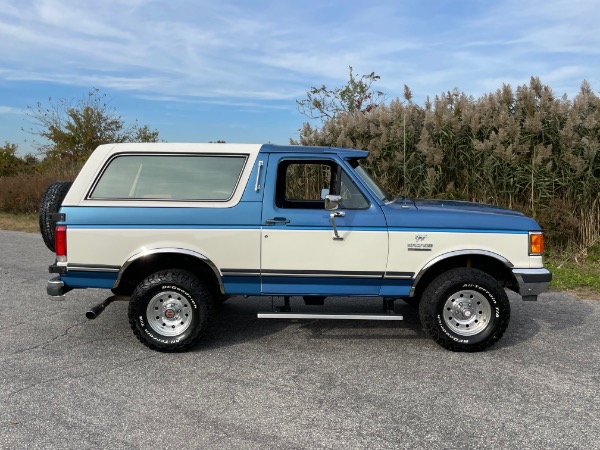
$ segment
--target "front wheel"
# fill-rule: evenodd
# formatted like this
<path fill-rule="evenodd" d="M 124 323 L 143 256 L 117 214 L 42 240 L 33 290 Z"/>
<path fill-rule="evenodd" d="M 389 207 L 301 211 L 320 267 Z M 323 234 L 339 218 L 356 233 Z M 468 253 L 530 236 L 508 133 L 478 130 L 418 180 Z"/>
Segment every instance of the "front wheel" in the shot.
<path fill-rule="evenodd" d="M 197 343 L 205 332 L 212 317 L 213 311 L 213 300 L 209 291 L 196 276 L 189 272 L 181 270 L 168 270 L 158 272 L 148 277 L 138 285 L 131 297 L 129 305 L 129 321 L 134 333 L 143 344 L 155 350 L 168 352 L 185 350 Z"/>
<path fill-rule="evenodd" d="M 510 319 L 510 304 L 505 291 L 495 279 L 481 270 L 469 268 L 456 268 L 443 273 L 433 280 L 423 293 L 419 307 L 419 315 L 425 331 L 441 346 L 452 351 L 463 351 L 472 352 L 485 350 L 494 344 L 501 338 L 507 327 Z"/>

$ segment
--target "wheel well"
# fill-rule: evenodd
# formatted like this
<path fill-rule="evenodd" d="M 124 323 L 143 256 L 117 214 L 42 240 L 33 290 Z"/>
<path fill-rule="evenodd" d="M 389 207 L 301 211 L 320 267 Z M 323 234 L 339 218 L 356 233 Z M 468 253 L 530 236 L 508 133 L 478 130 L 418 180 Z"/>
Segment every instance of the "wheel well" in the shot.
<path fill-rule="evenodd" d="M 161 270 L 174 269 L 179 269 L 188 271 L 196 275 L 202 280 L 207 283 L 214 295 L 221 293 L 221 286 L 217 275 L 208 262 L 197 257 L 190 255 L 178 253 L 157 253 L 141 257 L 137 259 L 127 267 L 121 275 L 120 281 L 117 287 L 113 288 L 113 292 L 118 295 L 131 295 L 140 282 L 150 275 Z"/>
<path fill-rule="evenodd" d="M 460 255 L 447 258 L 436 263 L 427 269 L 418 281 L 415 289 L 414 296 L 419 297 L 430 282 L 442 273 L 451 269 L 459 267 L 467 267 L 476 268 L 485 272 L 496 279 L 503 287 L 507 287 L 518 291 L 518 285 L 510 269 L 501 261 L 490 256 L 474 254 L 472 255 Z"/>

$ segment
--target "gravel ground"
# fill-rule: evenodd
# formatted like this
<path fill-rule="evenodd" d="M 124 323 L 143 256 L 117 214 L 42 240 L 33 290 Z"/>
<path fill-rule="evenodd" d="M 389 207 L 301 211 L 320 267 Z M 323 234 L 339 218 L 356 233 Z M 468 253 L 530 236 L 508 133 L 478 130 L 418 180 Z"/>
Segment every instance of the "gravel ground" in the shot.
<path fill-rule="evenodd" d="M 271 300 L 234 298 L 223 305 L 216 326 L 201 346 L 184 354 L 164 354 L 151 351 L 136 340 L 128 326 L 126 302 L 113 303 L 96 321 L 86 321 L 84 311 L 108 296 L 108 291 L 90 290 L 72 291 L 62 303 L 49 301 L 45 293 L 48 266 L 54 259 L 37 234 L 0 231 L 0 279 L 3 289 L 0 300 L 0 448 L 19 449 L 250 448 L 316 449 L 381 448 L 431 449 L 494 448 L 542 449 L 551 448 L 600 449 L 600 301 L 579 300 L 563 293 L 545 293 L 534 304 L 511 295 L 512 321 L 504 337 L 492 350 L 476 354 L 456 354 L 443 350 L 422 333 L 414 309 L 398 301 L 395 310 L 405 316 L 405 322 L 281 321 L 256 319 L 256 312 L 271 309 Z M 327 308 L 378 312 L 380 300 L 339 299 L 328 303 Z M 292 306 L 304 310 L 300 299 L 292 299 Z"/>

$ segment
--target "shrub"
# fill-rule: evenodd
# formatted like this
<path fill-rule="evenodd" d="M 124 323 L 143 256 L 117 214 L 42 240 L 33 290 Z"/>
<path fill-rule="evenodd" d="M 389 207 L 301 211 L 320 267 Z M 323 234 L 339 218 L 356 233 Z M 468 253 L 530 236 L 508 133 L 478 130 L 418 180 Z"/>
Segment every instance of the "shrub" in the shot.
<path fill-rule="evenodd" d="M 14 214 L 33 213 L 38 211 L 41 198 L 47 187 L 53 182 L 61 180 L 66 181 L 70 181 L 74 180 L 79 170 L 79 166 L 71 165 L 66 167 L 60 168 L 54 167 L 46 172 L 40 173 L 36 172 L 30 173 L 23 173 L 13 176 L 0 178 L 0 211 Z"/>

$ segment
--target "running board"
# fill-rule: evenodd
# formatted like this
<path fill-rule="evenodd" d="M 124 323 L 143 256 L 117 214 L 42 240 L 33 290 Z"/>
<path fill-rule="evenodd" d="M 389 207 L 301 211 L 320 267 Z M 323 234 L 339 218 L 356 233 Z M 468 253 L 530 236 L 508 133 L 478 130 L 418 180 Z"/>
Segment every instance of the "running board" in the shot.
<path fill-rule="evenodd" d="M 403 316 L 398 314 L 375 313 L 373 314 L 334 314 L 312 313 L 301 313 L 279 312 L 257 312 L 257 318 L 262 319 L 314 319 L 337 320 L 367 320 L 390 321 L 398 321 L 403 320 Z"/>

